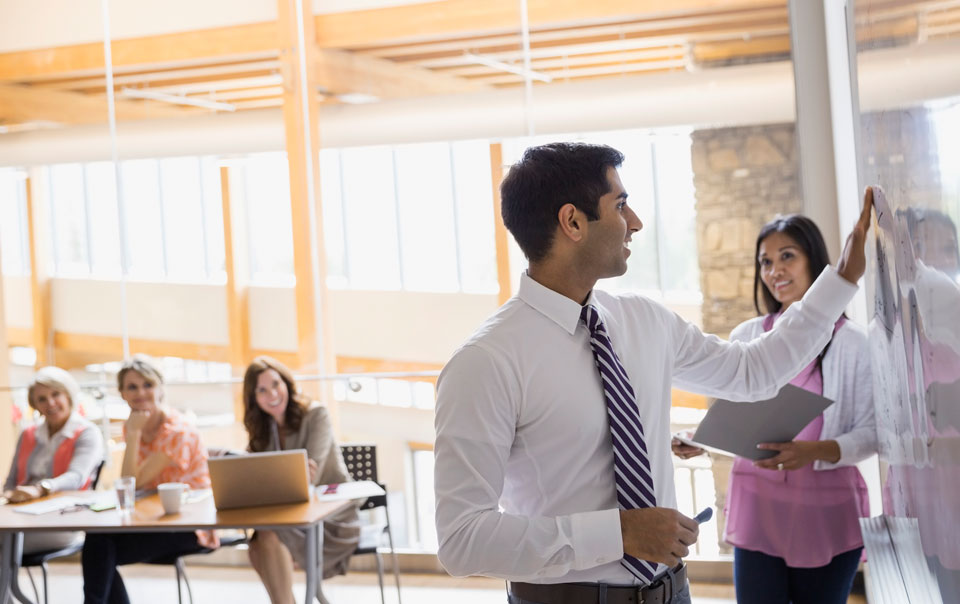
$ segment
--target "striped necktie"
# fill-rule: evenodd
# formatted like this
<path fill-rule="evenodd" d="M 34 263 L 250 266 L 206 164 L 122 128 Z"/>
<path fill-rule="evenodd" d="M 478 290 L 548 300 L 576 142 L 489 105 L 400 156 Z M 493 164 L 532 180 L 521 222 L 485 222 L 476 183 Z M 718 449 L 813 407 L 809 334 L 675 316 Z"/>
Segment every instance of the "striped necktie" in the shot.
<path fill-rule="evenodd" d="M 613 445 L 615 478 L 619 508 L 625 510 L 656 506 L 651 469 L 634 391 L 625 370 L 615 352 L 605 326 L 595 306 L 587 305 L 582 308 L 580 319 L 589 328 L 593 355 L 602 381 Z M 620 563 L 639 579 L 650 582 L 655 574 L 657 563 L 641 560 L 625 554 Z"/>

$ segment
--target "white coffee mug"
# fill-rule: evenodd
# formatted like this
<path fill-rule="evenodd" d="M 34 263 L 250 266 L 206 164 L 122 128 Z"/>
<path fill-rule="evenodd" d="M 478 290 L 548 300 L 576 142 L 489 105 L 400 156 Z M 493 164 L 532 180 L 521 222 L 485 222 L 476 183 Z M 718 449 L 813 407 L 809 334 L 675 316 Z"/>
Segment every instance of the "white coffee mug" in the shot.
<path fill-rule="evenodd" d="M 157 488 L 164 512 L 167 514 L 176 514 L 180 512 L 181 505 L 189 488 L 188 484 L 177 482 L 171 482 L 169 483 L 161 483 Z"/>

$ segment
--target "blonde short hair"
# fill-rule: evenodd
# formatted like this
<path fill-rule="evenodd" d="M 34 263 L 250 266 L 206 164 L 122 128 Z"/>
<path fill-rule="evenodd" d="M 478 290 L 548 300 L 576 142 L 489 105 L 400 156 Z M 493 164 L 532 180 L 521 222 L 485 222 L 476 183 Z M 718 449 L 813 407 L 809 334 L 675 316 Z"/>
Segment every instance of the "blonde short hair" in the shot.
<path fill-rule="evenodd" d="M 125 375 L 131 371 L 136 371 L 154 386 L 163 384 L 164 380 L 162 374 L 151 359 L 145 355 L 137 354 L 123 363 L 117 375 L 117 382 L 118 390 L 122 391 Z"/>
<path fill-rule="evenodd" d="M 78 399 L 80 392 L 80 388 L 77 382 L 70 373 L 58 367 L 52 366 L 47 366 L 38 370 L 28 388 L 28 402 L 31 407 L 35 409 L 34 392 L 37 385 L 42 385 L 65 394 L 70 401 L 71 409 Z"/>

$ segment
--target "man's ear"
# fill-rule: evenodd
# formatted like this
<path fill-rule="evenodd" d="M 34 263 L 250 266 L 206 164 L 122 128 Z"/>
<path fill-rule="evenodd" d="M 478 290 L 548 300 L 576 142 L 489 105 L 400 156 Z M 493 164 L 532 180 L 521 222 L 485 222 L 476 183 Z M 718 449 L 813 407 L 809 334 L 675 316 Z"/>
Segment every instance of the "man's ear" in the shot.
<path fill-rule="evenodd" d="M 581 241 L 584 236 L 587 221 L 586 216 L 571 203 L 567 203 L 561 207 L 558 213 L 558 220 L 560 232 L 569 239 L 576 242 Z"/>

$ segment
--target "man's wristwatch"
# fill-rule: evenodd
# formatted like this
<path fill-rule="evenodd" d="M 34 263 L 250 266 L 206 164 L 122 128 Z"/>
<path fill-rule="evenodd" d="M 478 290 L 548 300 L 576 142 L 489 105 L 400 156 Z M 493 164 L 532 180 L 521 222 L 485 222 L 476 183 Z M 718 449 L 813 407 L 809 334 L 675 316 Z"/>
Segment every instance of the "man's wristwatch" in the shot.
<path fill-rule="evenodd" d="M 42 497 L 51 493 L 53 486 L 52 481 L 48 479 L 45 479 L 38 482 L 37 485 L 40 488 Z"/>

